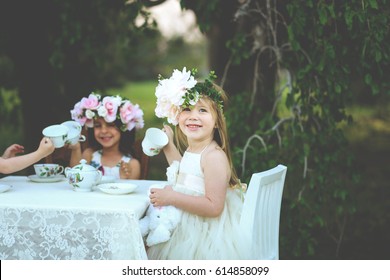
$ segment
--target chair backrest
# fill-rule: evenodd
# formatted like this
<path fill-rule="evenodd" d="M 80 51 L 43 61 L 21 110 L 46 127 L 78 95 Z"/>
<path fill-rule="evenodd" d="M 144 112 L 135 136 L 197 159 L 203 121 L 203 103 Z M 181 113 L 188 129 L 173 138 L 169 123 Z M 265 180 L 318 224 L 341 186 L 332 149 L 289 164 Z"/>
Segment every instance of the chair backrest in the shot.
<path fill-rule="evenodd" d="M 132 155 L 140 161 L 141 169 L 141 174 L 140 179 L 147 179 L 148 174 L 149 170 L 149 157 L 143 153 L 141 144 L 142 140 L 136 140 L 133 147 L 134 149 L 134 153 L 136 154 Z M 51 155 L 48 156 L 43 160 L 47 163 L 57 163 L 65 167 L 69 166 L 70 158 L 70 150 L 68 149 L 63 147 L 63 148 L 56 149 Z M 85 143 L 82 143 L 82 149 L 84 150 L 87 146 L 87 142 L 83 142 Z"/>
<path fill-rule="evenodd" d="M 251 251 L 251 259 L 279 259 L 279 231 L 281 204 L 283 190 L 287 168 L 285 165 L 280 165 L 263 172 L 253 174 L 250 180 L 242 211 L 240 223 L 240 227 L 244 232 L 245 238 L 249 239 Z"/>

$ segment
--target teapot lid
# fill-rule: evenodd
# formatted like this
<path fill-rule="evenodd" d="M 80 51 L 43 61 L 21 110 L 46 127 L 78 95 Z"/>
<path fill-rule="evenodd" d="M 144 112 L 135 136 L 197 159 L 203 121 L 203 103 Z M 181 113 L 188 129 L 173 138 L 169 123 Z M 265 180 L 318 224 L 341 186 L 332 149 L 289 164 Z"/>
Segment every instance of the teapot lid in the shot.
<path fill-rule="evenodd" d="M 96 171 L 97 169 L 92 166 L 86 163 L 88 162 L 84 159 L 81 159 L 80 162 L 81 163 L 77 165 L 72 168 L 73 170 L 88 171 Z"/>

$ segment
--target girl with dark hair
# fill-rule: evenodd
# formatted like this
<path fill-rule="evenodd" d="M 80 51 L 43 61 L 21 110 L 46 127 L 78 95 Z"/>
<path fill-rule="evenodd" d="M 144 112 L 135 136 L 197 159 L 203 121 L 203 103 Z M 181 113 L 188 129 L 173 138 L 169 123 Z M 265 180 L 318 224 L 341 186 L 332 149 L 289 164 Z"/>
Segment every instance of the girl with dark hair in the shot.
<path fill-rule="evenodd" d="M 133 157 L 133 146 L 135 141 L 136 131 L 144 126 L 143 116 L 143 112 L 138 105 L 133 105 L 129 100 L 119 96 L 107 96 L 103 97 L 99 94 L 91 93 L 88 97 L 84 97 L 81 101 L 77 103 L 71 113 L 72 119 L 87 127 L 88 131 L 87 139 L 90 146 L 82 152 L 80 143 L 70 146 L 71 152 L 70 166 L 77 165 L 82 158 L 86 160 L 91 165 L 102 171 L 103 175 L 113 176 L 119 179 L 140 179 L 141 169 L 139 160 Z"/>

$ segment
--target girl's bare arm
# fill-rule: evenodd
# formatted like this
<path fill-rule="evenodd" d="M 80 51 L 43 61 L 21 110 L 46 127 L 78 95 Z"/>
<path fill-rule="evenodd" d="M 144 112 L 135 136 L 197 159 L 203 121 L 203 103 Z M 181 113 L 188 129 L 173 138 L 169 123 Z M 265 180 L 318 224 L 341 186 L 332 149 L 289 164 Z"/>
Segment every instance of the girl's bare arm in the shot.
<path fill-rule="evenodd" d="M 183 210 L 200 216 L 209 217 L 216 217 L 220 215 L 223 210 L 230 176 L 230 171 L 227 158 L 224 152 L 220 150 L 215 150 L 205 155 L 204 154 L 203 163 L 205 182 L 205 196 L 199 196 L 187 195 L 173 190 L 171 186 L 164 189 L 151 189 L 151 193 L 150 198 L 152 203 L 156 206 L 172 205 Z"/>
<path fill-rule="evenodd" d="M 171 165 L 173 161 L 181 161 L 182 156 L 181 155 L 174 143 L 173 137 L 174 135 L 174 133 L 171 127 L 167 125 L 164 125 L 163 131 L 167 134 L 169 141 L 167 145 L 163 148 L 163 151 L 169 165 Z"/>
<path fill-rule="evenodd" d="M 21 170 L 37 162 L 43 158 L 49 155 L 53 152 L 55 148 L 51 140 L 45 137 L 41 141 L 39 146 L 37 150 L 28 154 L 24 155 L 7 158 L 7 159 L 0 157 L 0 173 L 7 174 L 13 173 Z"/>

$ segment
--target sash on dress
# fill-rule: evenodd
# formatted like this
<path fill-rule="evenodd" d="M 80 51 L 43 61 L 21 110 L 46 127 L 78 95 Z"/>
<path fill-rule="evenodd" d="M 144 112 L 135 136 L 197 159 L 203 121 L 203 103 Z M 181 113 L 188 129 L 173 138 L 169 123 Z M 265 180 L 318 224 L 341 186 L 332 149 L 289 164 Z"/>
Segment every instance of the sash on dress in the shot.
<path fill-rule="evenodd" d="M 177 182 L 175 188 L 176 189 L 180 189 L 189 190 L 194 192 L 198 194 L 204 195 L 205 193 L 204 178 L 192 174 L 184 173 L 179 173 L 178 175 Z"/>

